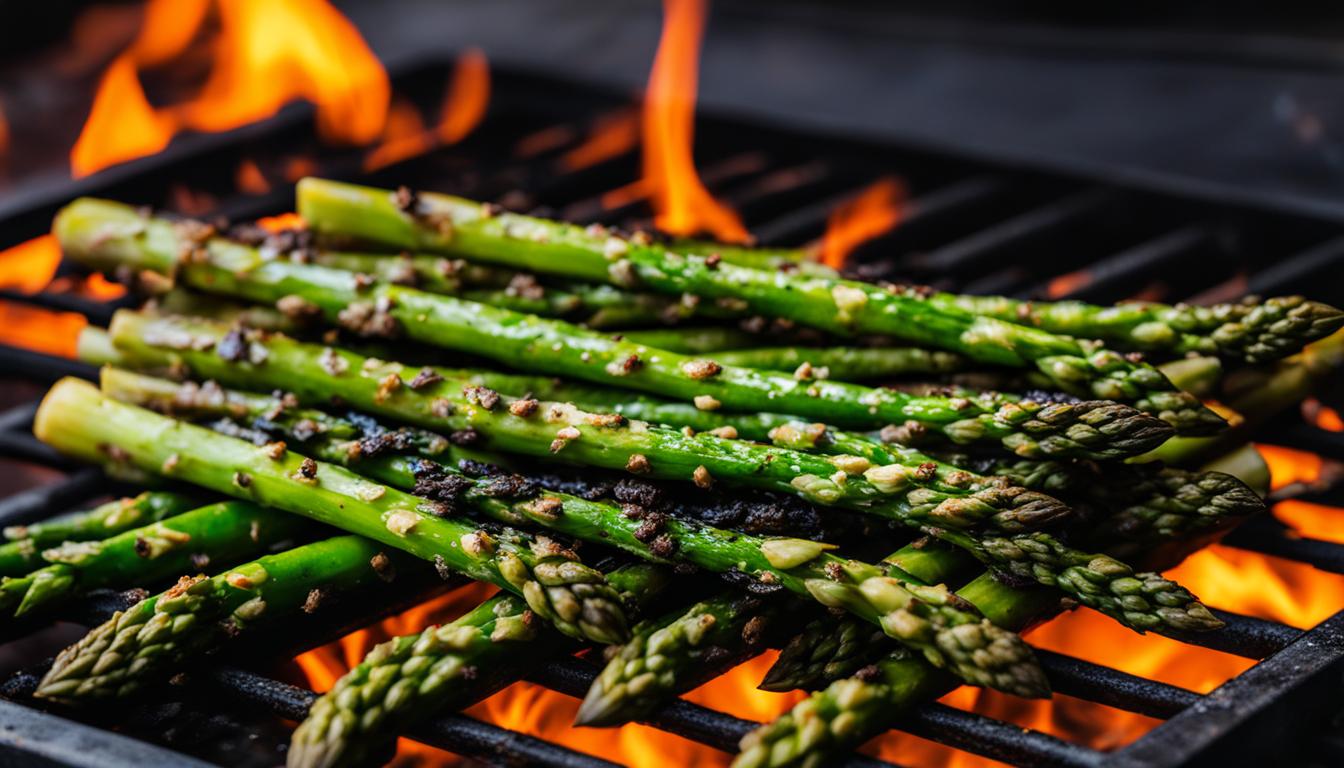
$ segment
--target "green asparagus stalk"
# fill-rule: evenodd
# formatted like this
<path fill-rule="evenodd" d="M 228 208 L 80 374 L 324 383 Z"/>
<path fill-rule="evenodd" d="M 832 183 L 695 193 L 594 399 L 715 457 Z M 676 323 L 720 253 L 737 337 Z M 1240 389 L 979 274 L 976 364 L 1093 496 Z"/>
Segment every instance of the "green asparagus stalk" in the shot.
<path fill-rule="evenodd" d="M 655 243 L 515 214 L 501 213 L 465 199 L 429 193 L 419 194 L 404 208 L 397 195 L 382 190 L 309 178 L 298 185 L 299 212 L 318 235 L 345 236 L 390 247 L 449 254 L 544 273 L 561 274 L 583 280 L 644 287 L 660 292 L 742 300 L 750 310 L 771 317 L 780 317 L 840 335 L 868 333 L 893 336 L 920 345 L 960 353 L 979 362 L 1040 370 L 1059 388 L 1083 397 L 1122 401 L 1167 420 L 1183 434 L 1211 434 L 1225 427 L 1224 421 L 1194 398 L 1174 388 L 1157 369 L 1095 345 L 1039 329 L 936 305 L 921 291 L 892 289 L 826 276 L 799 276 L 735 265 L 700 254 L 674 254 Z"/>
<path fill-rule="evenodd" d="M 381 643 L 315 702 L 293 735 L 286 761 L 289 768 L 332 768 L 365 764 L 378 746 L 438 711 L 459 709 L 486 696 L 519 671 L 518 654 L 524 649 L 566 647 L 555 635 L 544 631 L 522 600 L 501 593 L 454 621 Z M 666 571 L 654 565 L 625 566 L 606 575 L 609 581 L 630 602 L 645 606 L 668 582 Z"/>
<path fill-rule="evenodd" d="M 226 563 L 286 541 L 305 530 L 304 520 L 287 515 L 277 515 L 247 502 L 226 501 L 193 510 L 98 541 L 69 542 L 40 552 L 40 560 L 47 565 L 25 576 L 0 579 L 0 610 L 20 616 L 48 609 L 73 596 L 94 588 L 153 584 L 189 570 L 202 568 L 212 561 Z"/>
<path fill-rule="evenodd" d="M 727 649 L 752 649 L 761 645 L 765 623 L 777 615 L 776 604 L 766 604 L 760 598 L 735 592 L 725 592 L 690 607 L 637 627 L 632 638 L 610 660 L 593 682 L 578 711 L 575 725 L 591 727 L 609 727 L 644 718 L 673 697 L 702 683 L 712 658 L 730 653 Z M 869 624 L 855 622 L 883 637 L 883 633 Z"/>
<path fill-rule="evenodd" d="M 395 564 L 375 543 L 357 536 L 340 536 L 264 557 L 211 578 L 185 577 L 170 589 L 117 614 L 58 655 L 52 667 L 39 684 L 35 696 L 72 705 L 127 696 L 170 675 L 238 630 L 250 629 L 267 617 L 299 614 L 314 590 L 341 592 L 371 585 L 388 577 Z"/>
<path fill-rule="evenodd" d="M 715 354 L 715 360 L 721 364 L 749 368 L 793 372 L 799 376 L 836 379 L 842 381 L 864 381 L 912 375 L 937 375 L 964 370 L 972 364 L 963 357 L 953 353 L 909 347 L 844 347 L 832 346 L 819 348 L 787 346 L 729 350 Z"/>
<path fill-rule="evenodd" d="M 1135 302 L 1103 307 L 1078 301 L 1039 302 L 1006 298 L 939 293 L 928 297 L 931 305 L 1034 327 L 1079 338 L 1099 339 L 1120 349 L 1181 356 L 1189 354 L 1212 355 L 1253 363 L 1269 362 L 1299 352 L 1306 344 L 1326 336 L 1344 326 L 1344 311 L 1297 296 L 1262 299 L 1250 297 L 1240 302 L 1209 306 L 1171 305 L 1149 302 Z"/>
<path fill-rule="evenodd" d="M 701 355 L 758 346 L 763 339 L 762 335 L 726 325 L 710 325 L 694 327 L 624 330 L 620 332 L 626 340 L 649 347 L 668 350 L 691 355 Z"/>
<path fill-rule="evenodd" d="M 344 469 L 305 458 L 276 443 L 260 447 L 104 397 L 94 386 L 75 379 L 65 379 L 52 388 L 42 403 L 33 427 L 36 435 L 62 452 L 96 463 L 160 474 L 330 524 L 434 562 L 439 568 L 456 571 L 522 595 L 534 611 L 568 635 L 605 643 L 618 642 L 628 637 L 628 627 L 618 598 L 600 575 L 556 543 L 509 530 L 491 534 L 463 520 L 439 516 L 442 505 L 371 481 Z"/>
<path fill-rule="evenodd" d="M 181 227 L 113 203 L 82 199 L 61 211 L 55 226 L 65 252 L 93 266 L 125 266 L 175 273 L 177 279 L 199 289 L 281 305 L 297 313 L 319 311 L 344 326 L 371 335 L 403 333 L 412 340 L 483 354 L 508 363 L 526 359 L 537 370 L 694 401 L 698 408 L 793 413 L 845 426 L 917 421 L 928 432 L 956 443 L 995 442 L 1025 456 L 1044 452 L 1104 459 L 1132 455 L 1162 443 L 1172 432 L 1166 425 L 1129 407 L 1105 401 L 1044 405 L 999 394 L 957 398 L 923 397 L 829 381 L 800 381 L 790 376 L 734 367 L 613 339 L 575 326 L 394 285 L 363 283 L 355 273 L 281 261 L 264 261 L 256 249 L 215 238 L 198 243 L 185 236 Z M 194 255 L 178 264 L 184 249 Z"/>
<path fill-rule="evenodd" d="M 224 360 L 207 349 L 220 341 L 208 325 L 145 319 L 126 312 L 114 320 L 112 333 L 123 351 L 133 358 L 136 348 L 168 338 L 177 362 L 203 376 L 241 386 L 292 387 L 299 399 L 320 404 L 335 396 L 370 412 L 433 429 L 471 430 L 490 439 L 492 449 L 542 456 L 556 454 L 561 460 L 673 479 L 691 479 L 703 486 L 719 481 L 795 494 L 818 503 L 841 505 L 924 529 L 968 551 L 989 566 L 1060 589 L 1138 630 L 1213 628 L 1219 624 L 1186 590 L 1154 574 L 1140 574 L 1114 559 L 1073 549 L 1045 534 L 1021 532 L 1059 519 L 1068 509 L 1053 499 L 1007 485 L 973 489 L 940 480 L 937 471 L 897 464 L 875 465 L 861 457 L 824 456 L 719 438 L 708 434 L 692 435 L 579 411 L 567 405 L 526 402 L 521 408 L 491 392 L 468 389 L 460 394 L 445 381 L 417 387 L 400 386 L 402 369 L 394 364 L 367 365 L 365 359 L 348 352 L 318 353 L 317 348 L 272 335 L 247 342 L 266 352 L 263 364 Z M 344 360 L 341 376 L 330 376 L 320 361 L 324 353 Z M 1005 535 L 970 534 L 963 530 L 982 527 L 1003 530 Z M 975 476 L 965 472 L 959 479 L 970 485 Z M 154 329 L 143 322 L 168 323 Z"/>
<path fill-rule="evenodd" d="M 0 546 L 0 577 L 20 576 L 43 564 L 41 550 L 63 543 L 101 540 L 134 528 L 185 512 L 201 502 L 184 492 L 148 491 L 133 498 L 124 498 L 102 504 L 92 509 L 26 525 L 5 527 L 3 534 L 8 542 Z"/>

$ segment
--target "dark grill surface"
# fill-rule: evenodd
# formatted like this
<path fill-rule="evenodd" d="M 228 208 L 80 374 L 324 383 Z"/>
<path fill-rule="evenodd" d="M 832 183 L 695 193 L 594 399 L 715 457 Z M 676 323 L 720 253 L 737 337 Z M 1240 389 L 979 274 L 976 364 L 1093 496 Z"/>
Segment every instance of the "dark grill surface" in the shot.
<path fill-rule="evenodd" d="M 763 244 L 794 245 L 819 237 L 834 206 L 886 173 L 899 176 L 909 193 L 902 226 L 858 249 L 850 264 L 863 275 L 917 280 L 958 290 L 1110 301 L 1128 298 L 1216 301 L 1253 293 L 1305 293 L 1327 302 L 1344 303 L 1344 231 L 1336 224 L 1226 207 L 949 157 L 706 118 L 697 137 L 696 156 L 708 187 L 738 210 Z M 194 214 L 246 218 L 292 210 L 285 168 L 297 157 L 313 160 L 315 174 L 444 190 L 548 215 L 634 227 L 648 225 L 651 212 L 643 199 L 608 209 L 600 196 L 638 177 L 638 156 L 632 151 L 576 172 L 560 173 L 555 158 L 587 137 L 594 119 L 626 105 L 621 99 L 530 76 L 496 73 L 489 117 L 464 143 L 366 175 L 360 151 L 320 148 L 310 133 L 309 109 L 294 106 L 270 121 L 228 134 L 180 138 L 167 152 L 55 190 L 19 191 L 0 202 L 0 247 L 45 232 L 56 207 L 78 194 L 97 194 Z M 1109 754 L 936 703 L 917 708 L 900 726 L 908 732 L 1006 762 L 1034 766 L 1240 764 L 1263 758 L 1327 714 L 1322 707 L 1344 668 L 1344 611 L 1309 631 L 1220 611 L 1228 628 L 1187 641 L 1260 662 L 1207 696 L 1056 653 L 1039 654 L 1057 692 L 1167 721 L 1130 746 Z M 300 719 L 315 694 L 267 676 L 282 661 L 425 598 L 426 589 L 372 614 L 347 605 L 279 654 L 273 644 L 227 657 L 183 691 L 164 691 L 172 705 L 137 704 L 117 713 L 117 727 L 209 760 L 238 765 L 274 765 L 288 733 L 277 718 Z M 63 477 L 0 500 L 0 526 L 35 521 L 123 490 L 96 471 L 70 464 L 31 437 L 31 420 L 41 387 L 62 375 L 94 376 L 92 367 L 64 359 L 0 345 L 0 396 L 9 398 L 0 414 L 0 471 L 15 478 L 40 478 L 43 466 Z M 15 704 L 0 702 L 0 763 L 7 765 L 189 765 L 183 754 L 109 732 L 110 720 L 74 727 L 30 708 L 29 693 L 43 664 L 31 658 L 0 689 Z M 605 766 L 602 760 L 452 713 L 411 731 L 412 738 L 490 763 Z M 1269 516 L 1246 525 L 1225 543 L 1344 574 L 1344 546 L 1297 537 Z M 729 751 L 752 723 L 681 700 L 661 710 L 651 725 Z M 1344 462 L 1344 435 L 1313 427 L 1294 412 L 1255 437 Z M 211 753 L 166 725 L 174 722 L 199 722 L 204 730 L 233 725 L 262 734 L 253 749 Z M 580 697 L 596 668 L 574 657 L 519 670 L 520 677 Z M 5 295 L 0 298 L 86 315 L 93 323 L 105 323 L 115 307 L 69 294 Z M 437 104 L 446 70 L 435 64 L 401 74 L 398 89 L 425 106 Z M 107 592 L 72 605 L 63 618 L 87 626 L 132 599 Z M 257 162 L 274 191 L 250 196 L 235 191 L 234 173 L 244 158 Z M 1310 500 L 1344 507 L 1342 489 L 1317 488 Z M 519 143 L 546 132 L 550 148 L 522 157 Z M 45 628 L 19 624 L 0 631 L 5 641 Z M 1323 764 L 1339 764 L 1344 754 L 1327 753 Z M 850 764 L 877 764 L 857 755 Z"/>

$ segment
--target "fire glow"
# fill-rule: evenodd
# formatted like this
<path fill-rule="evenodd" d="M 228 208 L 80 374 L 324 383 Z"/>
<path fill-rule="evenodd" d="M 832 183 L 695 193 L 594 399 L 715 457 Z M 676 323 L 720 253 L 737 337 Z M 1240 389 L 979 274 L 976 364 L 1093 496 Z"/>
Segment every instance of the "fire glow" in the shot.
<path fill-rule="evenodd" d="M 670 234 L 690 236 L 708 232 L 721 241 L 740 243 L 748 241 L 750 236 L 735 212 L 714 199 L 700 180 L 693 158 L 693 143 L 696 99 L 698 83 L 698 57 L 707 9 L 705 0 L 665 0 L 663 27 L 645 95 L 642 122 L 644 184 L 654 204 L 656 228 Z"/>
<path fill-rule="evenodd" d="M 905 194 L 903 185 L 895 177 L 885 177 L 870 185 L 851 200 L 836 207 L 829 217 L 826 232 L 821 242 L 821 259 L 827 265 L 838 269 L 844 266 L 847 258 L 854 248 L 894 228 L 902 217 Z"/>
<path fill-rule="evenodd" d="M 138 38 L 107 67 L 98 88 L 88 119 L 70 155 L 71 172 L 79 178 L 111 165 L 159 152 L 182 130 L 221 132 L 269 117 L 291 101 L 302 98 L 316 105 L 318 131 L 325 140 L 361 144 L 377 139 L 386 119 L 391 90 L 387 74 L 355 28 L 325 0 L 237 0 L 215 3 L 210 0 L 149 0 Z M 140 79 L 141 72 L 174 62 L 195 40 L 213 14 L 218 20 L 219 33 L 211 42 L 212 58 L 210 76 L 194 97 L 160 108 L 151 104 Z"/>
<path fill-rule="evenodd" d="M 488 63 L 480 49 L 468 49 L 458 58 L 452 78 L 445 92 L 437 123 L 431 128 L 426 127 L 418 109 L 407 100 L 399 98 L 393 101 L 379 144 L 366 155 L 363 169 L 370 171 L 425 153 L 436 147 L 454 144 L 469 135 L 484 117 L 489 103 L 490 83 Z"/>

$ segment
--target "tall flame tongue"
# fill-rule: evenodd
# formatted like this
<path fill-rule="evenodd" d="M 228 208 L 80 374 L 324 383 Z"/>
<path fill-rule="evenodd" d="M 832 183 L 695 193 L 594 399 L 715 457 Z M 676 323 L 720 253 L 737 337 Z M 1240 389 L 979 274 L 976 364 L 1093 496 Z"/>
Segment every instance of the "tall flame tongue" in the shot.
<path fill-rule="evenodd" d="M 437 123 L 432 129 L 426 127 L 418 109 L 410 101 L 399 98 L 394 100 L 379 144 L 366 155 L 364 165 L 365 171 L 372 171 L 426 152 L 437 146 L 454 144 L 469 135 L 484 118 L 489 104 L 490 90 L 490 77 L 488 63 L 483 52 L 473 48 L 463 52 L 457 61 L 452 78 L 445 91 Z"/>
<path fill-rule="evenodd" d="M 693 145 L 699 50 L 706 13 L 706 0 L 664 0 L 664 24 L 645 95 L 642 127 L 643 139 L 643 176 L 650 190 L 655 211 L 655 226 L 666 233 L 688 236 L 708 232 L 720 240 L 732 242 L 747 242 L 751 238 L 736 213 L 713 198 L 699 178 L 693 159 Z"/>
<path fill-rule="evenodd" d="M 316 105 L 318 130 L 325 140 L 365 144 L 377 138 L 385 122 L 391 90 L 386 72 L 353 26 L 326 0 L 236 0 L 214 3 L 209 0 L 150 0 L 145 9 L 145 20 L 135 41 L 109 65 L 100 84 L 88 119 L 71 153 L 71 170 L 79 178 L 111 165 L 160 151 L 182 130 L 222 131 L 269 117 L 290 101 L 303 98 Z M 219 36 L 213 40 L 211 73 L 197 95 L 181 103 L 158 108 L 150 104 L 139 78 L 141 71 L 168 63 L 180 55 L 196 38 L 212 8 L 219 19 Z"/>
<path fill-rule="evenodd" d="M 826 231 L 821 242 L 821 256 L 824 263 L 836 269 L 842 268 L 853 249 L 865 242 L 886 232 L 896 226 L 902 218 L 905 190 L 898 178 L 887 176 L 869 186 L 851 200 L 836 207 L 829 217 Z"/>

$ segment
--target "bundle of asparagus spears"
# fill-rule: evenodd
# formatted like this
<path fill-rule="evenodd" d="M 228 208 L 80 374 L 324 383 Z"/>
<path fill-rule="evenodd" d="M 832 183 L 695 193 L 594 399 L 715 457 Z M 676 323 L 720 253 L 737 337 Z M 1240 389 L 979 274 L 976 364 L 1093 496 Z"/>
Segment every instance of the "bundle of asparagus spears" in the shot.
<path fill-rule="evenodd" d="M 104 367 L 100 386 L 62 380 L 48 394 L 34 424 L 40 439 L 125 477 L 158 476 L 232 500 L 205 505 L 176 494 L 149 494 L 42 529 L 18 530 L 0 551 L 0 610 L 36 614 L 89 587 L 175 585 L 118 615 L 60 654 L 36 695 L 71 706 L 135 693 L 251 632 L 263 636 L 320 609 L 324 596 L 390 580 L 397 569 L 427 568 L 497 584 L 501 592 L 455 621 L 381 644 L 319 700 L 292 737 L 291 767 L 366 764 L 416 720 L 476 701 L 522 674 L 522 660 L 576 652 L 607 661 L 579 710 L 580 725 L 611 726 L 642 718 L 732 661 L 779 642 L 785 649 L 761 687 L 815 691 L 802 705 L 744 738 L 737 766 L 818 765 L 892 726 L 907 708 L 966 682 L 1029 697 L 1049 696 L 1048 682 L 1019 632 L 1063 610 L 1086 605 L 1142 633 L 1216 632 L 1220 622 L 1192 593 L 1158 573 L 1265 507 L 1257 490 L 1264 467 L 1240 441 L 1254 423 L 1303 398 L 1344 356 L 1341 311 L 1296 296 L 1209 307 L 1022 302 L 852 281 L 798 253 L 679 242 L 530 218 L 458 198 L 305 179 L 297 189 L 304 231 L 223 230 L 102 200 L 77 200 L 59 214 L 54 230 L 67 256 L 157 294 L 141 311 L 120 310 L 108 330 L 86 330 L 79 355 Z M 766 509 L 747 527 L 740 508 Z"/>

